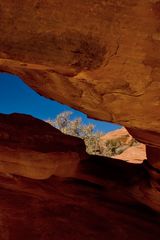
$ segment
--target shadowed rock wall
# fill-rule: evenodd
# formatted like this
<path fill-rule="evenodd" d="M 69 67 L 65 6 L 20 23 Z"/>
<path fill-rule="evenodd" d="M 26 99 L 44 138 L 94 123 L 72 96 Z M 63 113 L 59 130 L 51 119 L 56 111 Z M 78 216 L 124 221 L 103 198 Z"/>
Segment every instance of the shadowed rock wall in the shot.
<path fill-rule="evenodd" d="M 59 131 L 48 124 L 30 116 L 18 114 L 7 115 L 1 114 L 0 117 L 0 240 L 34 240 L 63 240 L 102 239 L 112 239 L 117 240 L 121 239 L 156 240 L 160 233 L 160 215 L 154 211 L 160 211 L 160 207 L 158 201 L 159 197 L 156 188 L 150 186 L 149 177 L 148 173 L 142 164 L 132 164 L 119 160 L 95 156 L 90 156 L 85 153 L 85 149 L 83 141 L 74 137 L 64 135 Z"/>

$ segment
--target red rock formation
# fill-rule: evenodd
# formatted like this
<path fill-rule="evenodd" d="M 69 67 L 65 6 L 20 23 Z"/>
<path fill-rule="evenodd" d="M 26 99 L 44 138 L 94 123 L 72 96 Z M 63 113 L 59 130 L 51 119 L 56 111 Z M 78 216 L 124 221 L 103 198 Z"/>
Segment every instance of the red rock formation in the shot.
<path fill-rule="evenodd" d="M 58 132 L 52 129 L 52 135 L 49 134 L 51 128 L 39 122 L 39 127 L 44 134 L 47 130 L 47 135 L 43 138 L 36 128 L 37 121 L 30 120 L 27 128 L 24 116 L 18 123 L 13 117 L 1 117 L 2 127 L 0 132 L 1 167 L 2 173 L 14 173 L 35 179 L 20 177 L 7 178 L 5 174 L 0 180 L 0 236 L 2 240 L 39 239 L 43 240 L 60 239 L 113 239 L 134 239 L 157 240 L 160 234 L 159 229 L 159 215 L 144 207 L 144 204 L 155 210 L 160 212 L 159 173 L 159 147 L 160 121 L 159 112 L 160 100 L 159 96 L 160 86 L 159 78 L 160 72 L 160 39 L 159 34 L 160 0 L 124 0 L 114 1 L 96 0 L 92 1 L 70 0 L 28 0 L 24 1 L 8 0 L 0 0 L 0 71 L 13 73 L 19 76 L 30 86 L 39 93 L 47 97 L 69 105 L 95 118 L 115 122 L 130 128 L 130 133 L 137 139 L 147 144 L 147 157 L 149 162 L 139 166 L 117 161 L 109 160 L 103 165 L 103 158 L 93 157 L 83 162 L 81 171 L 77 171 L 77 176 L 83 180 L 67 184 L 61 180 L 43 179 L 54 174 L 62 174 L 58 159 L 60 154 L 65 163 L 70 159 L 78 160 L 86 158 L 85 152 L 78 149 L 84 146 L 81 141 L 66 137 L 57 137 Z M 102 182 L 105 189 L 98 190 L 92 189 L 93 184 L 84 181 Z M 39 159 L 39 164 L 34 165 L 39 171 L 33 170 L 33 162 Z M 93 168 L 88 173 L 84 162 Z M 54 156 L 54 163 L 59 164 L 54 167 L 50 156 Z M 18 125 L 21 131 L 15 132 L 14 128 Z M 44 173 L 45 165 L 51 166 Z M 93 162 L 101 159 L 101 165 Z M 63 152 L 58 146 L 63 143 Z M 53 151 L 52 146 L 56 138 L 56 143 Z M 44 155 L 47 160 L 47 165 L 44 161 Z M 18 166 L 17 161 L 23 163 Z M 73 161 L 69 163 L 73 168 Z M 28 161 L 32 158 L 32 163 Z"/>
<path fill-rule="evenodd" d="M 54 177 L 44 180 L 31 180 L 21 177 L 6 178 L 8 177 L 0 177 L 0 191 L 1 195 L 0 200 L 0 234 L 1 240 L 50 240 L 76 240 L 86 240 L 90 239 L 95 240 L 99 239 L 104 240 L 109 239 L 120 240 L 118 239 L 143 240 L 157 240 L 160 234 L 159 221 L 160 223 L 160 217 L 150 210 L 135 202 L 127 196 L 127 187 L 120 187 L 119 179 L 122 183 L 122 177 L 120 173 L 115 170 L 115 165 L 112 170 L 115 172 L 114 180 L 117 174 L 120 174 L 113 187 L 104 188 L 99 185 L 76 179 L 58 179 Z M 109 187 L 111 179 L 105 182 Z M 130 180 L 130 177 L 124 180 Z"/>
<path fill-rule="evenodd" d="M 122 153 L 118 155 L 114 156 L 114 158 L 124 160 L 131 163 L 142 163 L 146 158 L 146 148 L 144 144 L 139 144 L 135 146 L 132 146 L 128 148 Z"/>
<path fill-rule="evenodd" d="M 15 0 L 1 0 L 0 5 L 0 71 L 4 71 L 16 74 L 22 78 L 25 82 L 38 92 L 43 95 L 69 105 L 86 113 L 91 117 L 102 120 L 115 122 L 128 127 L 160 132 L 159 110 L 160 102 L 159 96 L 160 88 L 160 84 L 159 80 L 160 70 L 159 11 L 159 0 L 121 0 L 117 1 L 93 0 L 82 1 L 64 0 L 29 0 L 19 3 Z"/>
<path fill-rule="evenodd" d="M 88 156 L 85 152 L 85 146 L 82 140 L 74 137 L 64 135 L 58 130 L 52 127 L 48 124 L 42 121 L 27 115 L 11 114 L 13 115 L 5 115 L 1 114 L 0 117 L 0 172 L 5 173 L 14 174 L 35 179 L 45 179 L 53 175 L 61 176 L 65 177 L 70 176 L 74 176 L 79 161 Z"/>
<path fill-rule="evenodd" d="M 64 135 L 59 131 L 48 124 L 30 116 L 17 114 L 7 115 L 0 114 L 0 119 L 0 191 L 0 239 L 5 240 L 19 240 L 23 238 L 25 240 L 36 240 L 43 239 L 48 240 L 73 239 L 106 239 L 106 237 L 116 240 L 128 238 L 132 240 L 136 239 L 155 240 L 160 233 L 159 226 L 160 216 L 150 209 L 160 210 L 159 203 L 155 201 L 157 196 L 156 192 L 152 193 L 149 198 L 147 194 L 146 189 L 153 191 L 148 181 L 148 174 L 143 165 L 130 164 L 123 161 L 95 156 L 90 156 L 86 154 L 84 144 L 81 140 L 74 137 Z M 62 177 L 56 177 L 50 175 L 58 175 Z"/>
<path fill-rule="evenodd" d="M 141 143 L 133 145 L 132 144 L 133 139 L 132 137 L 125 128 L 120 128 L 120 129 L 113 131 L 109 132 L 101 137 L 100 140 L 100 145 L 101 149 L 105 149 L 107 141 L 117 141 L 123 144 L 119 147 L 123 150 L 123 152 L 114 156 L 111 156 L 114 158 L 124 160 L 128 162 L 135 163 L 142 163 L 145 158 L 146 160 L 145 145 Z"/>
<path fill-rule="evenodd" d="M 121 128 L 107 133 L 101 137 L 101 141 L 105 142 L 105 141 L 113 139 L 114 140 L 121 140 L 124 144 L 128 144 L 131 141 L 132 137 L 124 127 Z"/>

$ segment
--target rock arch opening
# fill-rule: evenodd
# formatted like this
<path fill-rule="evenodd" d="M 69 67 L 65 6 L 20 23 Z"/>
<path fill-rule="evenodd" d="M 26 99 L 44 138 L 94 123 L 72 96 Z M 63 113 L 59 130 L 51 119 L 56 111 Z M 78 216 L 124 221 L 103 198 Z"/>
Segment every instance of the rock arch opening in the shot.
<path fill-rule="evenodd" d="M 85 1 L 79 0 L 36 0 L 32 1 L 0 0 L 0 71 L 16 74 L 24 80 L 30 87 L 43 96 L 53 99 L 79 110 L 96 119 L 118 123 L 127 128 L 131 135 L 147 145 L 147 160 L 142 164 L 134 164 L 105 157 L 86 154 L 84 143 L 80 138 L 65 135 L 45 122 L 27 115 L 23 115 L 25 94 L 18 100 L 22 107 L 19 114 L 0 114 L 0 173 L 0 202 L 0 240 L 37 240 L 41 239 L 50 240 L 68 240 L 109 239 L 152 240 L 159 239 L 160 233 L 160 160 L 160 116 L 159 112 L 160 72 L 159 9 L 159 1 L 151 0 L 132 1 L 128 0 L 89 0 Z M 29 105 L 29 110 L 42 110 L 39 105 L 35 105 L 32 100 Z M 12 101 L 8 105 L 19 106 Z M 17 96 L 13 96 L 11 100 L 15 100 Z M 44 120 L 44 116 L 38 116 Z"/>
<path fill-rule="evenodd" d="M 17 113 L 28 114 L 33 116 L 42 120 L 54 119 L 56 116 L 62 112 L 67 111 L 73 112 L 72 118 L 81 117 L 85 125 L 91 123 L 95 125 L 95 130 L 101 131 L 105 133 L 109 131 L 112 131 L 120 128 L 122 126 L 114 124 L 87 118 L 86 114 L 84 114 L 69 107 L 56 101 L 51 100 L 41 96 L 37 93 L 31 88 L 23 82 L 20 78 L 15 75 L 10 74 L 6 73 L 0 73 L 0 92 L 1 90 L 0 99 L 0 113 L 8 114 L 13 113 Z"/>
<path fill-rule="evenodd" d="M 88 119 L 86 115 L 71 108 L 67 106 L 41 96 L 38 94 L 28 86 L 17 76 L 5 73 L 1 73 L 0 76 L 1 91 L 0 98 L 1 105 L 0 106 L 0 113 L 8 114 L 15 113 L 28 114 L 40 119 L 48 122 L 53 126 L 61 130 L 63 133 L 82 138 L 85 142 L 88 153 L 103 156 L 111 157 L 127 161 L 134 163 L 141 163 L 145 158 L 145 148 L 143 144 L 140 144 L 128 134 L 127 130 L 119 125 L 114 124 L 95 120 L 91 119 Z M 60 121 L 65 117 L 66 125 L 62 127 Z"/>

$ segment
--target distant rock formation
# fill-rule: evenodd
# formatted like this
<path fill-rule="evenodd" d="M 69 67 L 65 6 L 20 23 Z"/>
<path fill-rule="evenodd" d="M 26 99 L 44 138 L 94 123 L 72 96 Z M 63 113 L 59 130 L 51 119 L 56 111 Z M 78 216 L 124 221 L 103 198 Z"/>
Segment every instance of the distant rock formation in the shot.
<path fill-rule="evenodd" d="M 123 152 L 120 154 L 115 156 L 114 158 L 124 160 L 131 163 L 142 163 L 146 158 L 146 149 L 145 145 L 140 143 L 141 144 L 135 145 L 137 146 L 132 146 L 128 148 Z"/>
<path fill-rule="evenodd" d="M 121 128 L 113 131 L 111 131 L 107 133 L 101 137 L 101 140 L 104 142 L 108 140 L 120 140 L 124 144 L 128 145 L 132 139 L 132 137 L 124 127 Z"/>
<path fill-rule="evenodd" d="M 100 148 L 104 150 L 101 151 L 105 152 L 105 147 L 107 150 L 107 146 L 109 143 L 113 144 L 113 147 L 115 147 L 115 154 L 111 157 L 133 163 L 142 163 L 146 158 L 146 156 L 145 145 L 141 143 L 135 142 L 133 138 L 124 127 L 119 129 L 114 131 L 109 132 L 101 137 L 100 140 Z"/>

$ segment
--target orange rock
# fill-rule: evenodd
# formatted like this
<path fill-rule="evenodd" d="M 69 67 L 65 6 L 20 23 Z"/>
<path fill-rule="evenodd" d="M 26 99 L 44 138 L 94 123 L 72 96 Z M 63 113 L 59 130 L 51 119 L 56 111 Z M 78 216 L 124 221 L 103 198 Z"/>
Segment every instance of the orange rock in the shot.
<path fill-rule="evenodd" d="M 124 126 L 160 132 L 159 108 L 160 104 L 159 91 L 160 93 L 160 84 L 159 80 L 160 68 L 159 13 L 159 1 L 147 0 L 133 0 L 107 1 L 91 0 L 83 2 L 80 0 L 76 0 L 76 5 L 73 0 L 68 4 L 68 0 L 24 1 L 19 4 L 14 0 L 1 0 L 0 7 L 0 70 L 18 75 L 30 86 L 36 91 L 42 95 L 68 105 L 77 109 L 96 119 L 118 123 Z"/>
<path fill-rule="evenodd" d="M 106 142 L 109 141 L 120 141 L 118 142 L 122 143 L 122 147 L 124 148 L 122 153 L 111 157 L 129 162 L 134 163 L 142 163 L 145 158 L 146 160 L 145 145 L 140 143 L 136 145 L 131 146 L 132 137 L 124 127 L 117 130 L 109 132 L 101 137 L 100 140 L 100 147 L 103 149 L 107 148 L 106 147 Z"/>
<path fill-rule="evenodd" d="M 131 163 L 142 163 L 146 158 L 146 152 L 145 145 L 144 144 L 140 144 L 135 146 L 130 147 L 127 149 L 122 153 L 118 155 L 114 156 L 114 158 L 124 160 Z"/>
<path fill-rule="evenodd" d="M 78 165 L 79 161 L 87 157 L 85 150 L 85 146 L 82 140 L 71 136 L 64 135 L 58 130 L 54 128 L 48 124 L 42 121 L 27 115 L 14 114 L 10 115 L 5 115 L 1 114 L 0 117 L 0 173 L 14 174 L 35 179 L 44 179 L 48 178 L 53 175 L 61 176 L 65 177 L 70 176 L 74 176 Z"/>
<path fill-rule="evenodd" d="M 157 149 L 149 149 L 148 154 L 149 158 L 155 162 L 159 145 L 160 121 L 159 113 L 160 99 L 159 95 L 160 89 L 160 33 L 160 2 L 153 0 L 136 0 L 102 1 L 98 0 L 76 1 L 61 0 L 31 1 L 1 0 L 0 5 L 0 71 L 16 74 L 35 90 L 42 95 L 73 107 L 96 119 L 118 123 L 131 129 L 133 137 Z M 44 180 L 53 174 L 65 176 L 68 172 L 72 176 L 79 161 L 88 158 L 82 141 L 71 137 L 65 136 L 42 122 L 25 116 L 17 117 L 17 115 L 7 116 L 0 115 L 0 154 L 2 176 L 0 180 L 0 236 L 2 240 L 45 240 L 56 240 L 115 239 L 138 239 L 153 240 L 158 239 L 160 234 L 159 227 L 160 220 L 159 215 L 145 207 L 146 205 L 155 210 L 160 212 L 160 196 L 158 182 L 154 182 L 142 165 L 136 165 L 114 160 L 110 161 L 102 158 L 92 157 L 85 161 L 79 174 L 82 178 L 67 186 L 52 178 Z M 106 183 L 100 186 L 90 181 L 98 180 Z M 88 174 L 85 163 L 92 167 L 92 173 Z M 9 174 L 16 174 L 31 178 L 15 177 Z M 62 158 L 65 171 L 61 172 L 61 168 Z"/>
<path fill-rule="evenodd" d="M 121 128 L 110 132 L 109 132 L 104 135 L 100 138 L 100 141 L 104 142 L 110 140 L 119 140 L 123 142 L 124 144 L 128 144 L 131 141 L 132 137 L 124 127 Z"/>

